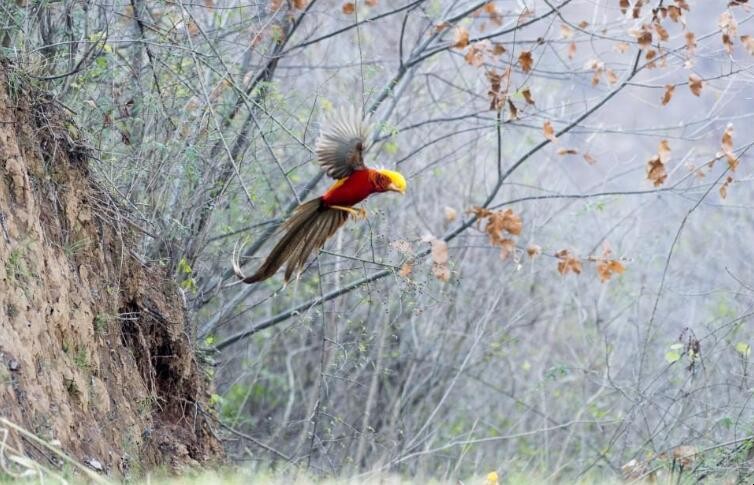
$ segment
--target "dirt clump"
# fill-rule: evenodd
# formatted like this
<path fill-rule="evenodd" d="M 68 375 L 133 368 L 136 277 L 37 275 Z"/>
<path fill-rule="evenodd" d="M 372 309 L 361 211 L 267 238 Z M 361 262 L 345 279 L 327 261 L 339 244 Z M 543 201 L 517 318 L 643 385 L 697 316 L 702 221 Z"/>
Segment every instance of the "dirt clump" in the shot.
<path fill-rule="evenodd" d="M 223 452 L 203 414 L 208 396 L 206 375 L 197 363 L 180 292 L 161 269 L 144 264 L 132 253 L 133 231 L 127 215 L 91 177 L 88 167 L 88 152 L 74 123 L 53 99 L 34 90 L 10 66 L 0 64 L 0 415 L 60 447 L 82 463 L 99 463 L 106 474 L 127 475 L 162 464 L 177 467 L 218 459 Z M 11 432 L 8 443 L 34 459 L 55 462 L 49 454 L 29 440 Z"/>

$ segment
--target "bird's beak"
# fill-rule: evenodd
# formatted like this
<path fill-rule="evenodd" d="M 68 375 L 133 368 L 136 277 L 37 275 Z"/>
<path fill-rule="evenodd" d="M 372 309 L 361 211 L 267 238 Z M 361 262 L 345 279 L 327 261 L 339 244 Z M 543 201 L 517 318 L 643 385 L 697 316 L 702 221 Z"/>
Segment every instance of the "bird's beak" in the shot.
<path fill-rule="evenodd" d="M 404 194 L 405 190 L 404 188 L 401 188 L 396 185 L 392 183 L 388 186 L 388 190 L 400 193 L 400 194 Z"/>

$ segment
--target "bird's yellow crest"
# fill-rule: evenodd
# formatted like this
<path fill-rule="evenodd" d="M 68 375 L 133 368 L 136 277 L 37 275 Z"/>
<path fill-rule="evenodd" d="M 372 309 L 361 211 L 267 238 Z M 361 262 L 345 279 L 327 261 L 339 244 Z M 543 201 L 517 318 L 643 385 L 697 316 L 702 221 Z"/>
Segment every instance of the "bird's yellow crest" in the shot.
<path fill-rule="evenodd" d="M 390 189 L 402 193 L 404 193 L 407 187 L 407 183 L 403 175 L 398 172 L 386 169 L 378 169 L 377 171 L 391 180 L 391 185 Z"/>

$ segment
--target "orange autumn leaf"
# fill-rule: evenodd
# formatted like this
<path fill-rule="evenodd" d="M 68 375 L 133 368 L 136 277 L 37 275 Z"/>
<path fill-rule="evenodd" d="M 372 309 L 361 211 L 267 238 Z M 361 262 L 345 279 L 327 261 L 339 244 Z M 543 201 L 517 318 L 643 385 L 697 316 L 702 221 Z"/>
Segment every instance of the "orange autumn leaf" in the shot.
<path fill-rule="evenodd" d="M 500 258 L 504 261 L 514 252 L 515 248 L 515 242 L 511 239 L 505 238 L 500 241 L 498 245 L 501 249 L 500 254 Z"/>
<path fill-rule="evenodd" d="M 577 46 L 575 42 L 571 42 L 568 47 L 567 51 L 567 55 L 569 59 L 573 59 L 575 57 L 577 49 Z"/>
<path fill-rule="evenodd" d="M 647 179 L 651 181 L 655 187 L 661 186 L 667 178 L 667 174 L 665 166 L 661 160 L 659 155 L 655 155 L 648 161 L 647 170 Z"/>
<path fill-rule="evenodd" d="M 523 51 L 519 56 L 518 60 L 521 67 L 524 73 L 529 73 L 533 65 L 533 60 L 531 52 L 527 51 Z"/>
<path fill-rule="evenodd" d="M 469 43 L 469 32 L 463 27 L 456 27 L 454 40 L 453 47 L 461 49 L 466 47 Z"/>
<path fill-rule="evenodd" d="M 543 133 L 545 137 L 546 138 L 552 142 L 556 142 L 557 140 L 553 127 L 550 121 L 545 121 L 543 127 Z"/>
<path fill-rule="evenodd" d="M 653 25 L 660 39 L 660 40 L 665 41 L 669 40 L 669 34 L 667 30 L 663 27 L 659 21 L 655 21 Z"/>
<path fill-rule="evenodd" d="M 295 9 L 302 10 L 308 5 L 309 1 L 310 0 L 293 0 L 293 5 Z"/>
<path fill-rule="evenodd" d="M 432 264 L 432 272 L 435 277 L 439 280 L 445 282 L 449 282 L 451 274 L 449 267 L 446 265 Z"/>
<path fill-rule="evenodd" d="M 754 55 L 754 37 L 753 37 L 749 35 L 743 35 L 739 38 L 742 44 L 746 49 L 750 55 Z"/>
<path fill-rule="evenodd" d="M 506 50 L 506 49 L 502 44 L 498 43 L 493 43 L 493 46 L 491 52 L 492 55 L 498 57 L 507 51 Z"/>
<path fill-rule="evenodd" d="M 438 279 L 444 282 L 450 281 L 450 270 L 448 264 L 449 260 L 447 243 L 443 240 L 435 238 L 430 241 L 431 247 L 432 273 Z"/>
<path fill-rule="evenodd" d="M 641 49 L 645 49 L 650 47 L 653 39 L 652 32 L 648 29 L 646 25 L 642 25 L 642 29 L 635 34 L 638 43 Z"/>
<path fill-rule="evenodd" d="M 450 25 L 447 21 L 443 21 L 434 25 L 434 29 L 435 33 L 439 33 L 447 29 Z"/>
<path fill-rule="evenodd" d="M 411 274 L 413 271 L 413 264 L 410 262 L 405 262 L 401 267 L 398 274 L 402 277 L 404 278 L 408 278 Z"/>
<path fill-rule="evenodd" d="M 689 56 L 693 56 L 697 45 L 695 39 L 695 34 L 692 32 L 688 32 L 685 34 L 686 44 L 686 48 Z"/>
<path fill-rule="evenodd" d="M 457 212 L 454 208 L 447 206 L 444 209 L 444 217 L 446 222 L 452 222 L 456 220 L 457 218 Z"/>
<path fill-rule="evenodd" d="M 531 93 L 530 88 L 527 87 L 522 90 L 521 93 L 527 103 L 527 104 L 534 105 L 535 103 Z"/>
<path fill-rule="evenodd" d="M 616 274 L 620 274 L 624 273 L 625 269 L 624 265 L 619 261 L 614 259 L 610 260 L 606 259 L 602 259 L 597 262 L 596 267 L 600 281 L 604 283 L 609 280 L 612 276 Z"/>
<path fill-rule="evenodd" d="M 670 5 L 667 9 L 668 15 L 670 17 L 672 21 L 677 23 L 680 19 L 681 21 L 682 13 L 682 12 L 680 8 L 674 5 Z"/>
<path fill-rule="evenodd" d="M 557 154 L 562 156 L 569 155 L 576 155 L 578 154 L 578 150 L 574 148 L 568 148 L 562 147 L 557 150 Z"/>
<path fill-rule="evenodd" d="M 728 188 L 733 181 L 733 178 L 730 176 L 728 176 L 722 186 L 720 187 L 719 192 L 722 199 L 726 199 L 728 194 Z"/>
<path fill-rule="evenodd" d="M 617 83 L 619 79 L 616 73 L 611 69 L 606 69 L 608 83 L 612 85 Z"/>
<path fill-rule="evenodd" d="M 355 12 L 355 4 L 352 2 L 347 2 L 342 5 L 342 13 L 347 15 L 352 14 Z"/>
<path fill-rule="evenodd" d="M 574 32 L 572 28 L 566 24 L 561 24 L 560 27 L 560 33 L 562 38 L 565 39 L 571 39 L 573 36 Z"/>
<path fill-rule="evenodd" d="M 628 51 L 629 47 L 630 47 L 628 43 L 624 42 L 618 42 L 613 48 L 615 51 L 622 54 Z"/>
<path fill-rule="evenodd" d="M 739 163 L 739 161 L 735 154 L 733 150 L 733 124 L 728 124 L 723 134 L 721 141 L 721 147 L 726 158 L 728 162 L 729 167 L 731 171 L 735 171 Z"/>
<path fill-rule="evenodd" d="M 365 4 L 370 7 L 374 7 L 378 5 L 378 0 L 365 0 Z"/>
<path fill-rule="evenodd" d="M 542 251 L 540 246 L 532 244 L 532 245 L 527 246 L 526 251 L 529 257 L 533 258 L 541 254 Z"/>
<path fill-rule="evenodd" d="M 489 41 L 484 41 L 475 43 L 470 46 L 464 56 L 465 61 L 469 64 L 473 66 L 477 67 L 481 66 L 484 62 L 484 54 L 487 49 L 489 45 Z"/>
<path fill-rule="evenodd" d="M 664 139 L 660 141 L 658 149 L 658 155 L 660 159 L 663 163 L 667 163 L 669 161 L 671 149 L 667 140 Z"/>
<path fill-rule="evenodd" d="M 700 96 L 703 86 L 703 80 L 699 76 L 695 74 L 691 74 L 689 77 L 689 87 L 692 93 L 696 96 Z"/>
<path fill-rule="evenodd" d="M 435 238 L 430 241 L 431 247 L 431 258 L 433 263 L 440 264 L 445 264 L 449 262 L 448 247 L 447 243 L 443 240 Z"/>
<path fill-rule="evenodd" d="M 490 3 L 485 4 L 483 8 L 485 12 L 490 18 L 493 23 L 499 26 L 502 25 L 503 21 L 502 16 L 493 2 L 488 2 Z"/>
<path fill-rule="evenodd" d="M 669 84 L 665 86 L 665 89 L 662 100 L 662 104 L 663 106 L 668 104 L 672 98 L 675 89 L 675 85 Z"/>
<path fill-rule="evenodd" d="M 518 119 L 518 110 L 517 108 L 510 98 L 508 98 L 507 101 L 511 118 L 511 119 L 515 120 Z"/>
<path fill-rule="evenodd" d="M 558 272 L 562 275 L 572 272 L 576 274 L 580 274 L 582 270 L 582 263 L 576 256 L 572 254 L 570 250 L 565 249 L 556 253 L 555 257 L 559 260 L 557 266 Z"/>
<path fill-rule="evenodd" d="M 633 8 L 632 15 L 633 18 L 636 19 L 640 18 L 641 14 L 641 9 L 643 5 L 643 0 L 636 0 L 636 1 Z"/>

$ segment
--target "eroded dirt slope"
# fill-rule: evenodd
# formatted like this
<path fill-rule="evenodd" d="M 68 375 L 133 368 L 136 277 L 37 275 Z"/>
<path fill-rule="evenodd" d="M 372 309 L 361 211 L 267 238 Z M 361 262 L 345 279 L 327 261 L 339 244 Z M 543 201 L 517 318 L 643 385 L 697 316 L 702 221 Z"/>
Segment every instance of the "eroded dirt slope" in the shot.
<path fill-rule="evenodd" d="M 43 438 L 58 441 L 64 450 L 83 462 L 101 463 L 106 473 L 125 474 L 160 463 L 177 466 L 214 459 L 222 452 L 199 408 L 206 400 L 206 380 L 195 360 L 187 330 L 180 295 L 159 270 L 142 265 L 129 251 L 130 230 L 123 213 L 91 179 L 87 166 L 87 151 L 82 147 L 78 131 L 52 99 L 30 90 L 11 68 L 0 66 L 0 414 Z M 11 443 L 36 459 L 45 459 L 43 451 L 13 434 Z"/>

